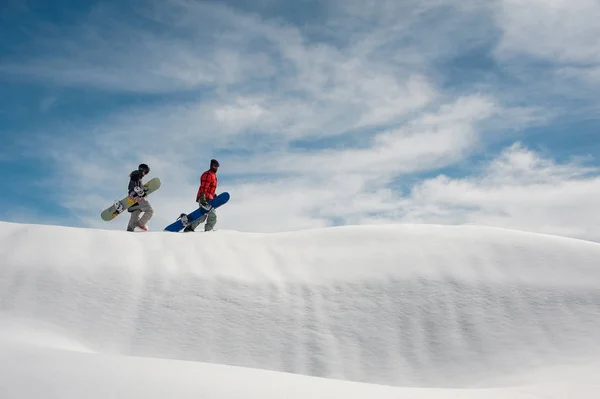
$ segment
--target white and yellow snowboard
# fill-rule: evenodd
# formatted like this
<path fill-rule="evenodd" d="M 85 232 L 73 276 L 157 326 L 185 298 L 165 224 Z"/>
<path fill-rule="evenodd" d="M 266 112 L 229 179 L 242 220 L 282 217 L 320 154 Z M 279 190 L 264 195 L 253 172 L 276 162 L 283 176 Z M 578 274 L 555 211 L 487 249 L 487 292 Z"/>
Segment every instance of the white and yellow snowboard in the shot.
<path fill-rule="evenodd" d="M 101 212 L 101 218 L 106 221 L 110 221 L 136 203 L 137 194 L 135 197 L 128 196 L 119 201 L 115 201 L 113 205 Z M 145 195 L 147 196 L 157 190 L 158 190 L 161 185 L 161 182 L 159 178 L 155 177 L 146 182 L 143 186 L 144 187 Z"/>

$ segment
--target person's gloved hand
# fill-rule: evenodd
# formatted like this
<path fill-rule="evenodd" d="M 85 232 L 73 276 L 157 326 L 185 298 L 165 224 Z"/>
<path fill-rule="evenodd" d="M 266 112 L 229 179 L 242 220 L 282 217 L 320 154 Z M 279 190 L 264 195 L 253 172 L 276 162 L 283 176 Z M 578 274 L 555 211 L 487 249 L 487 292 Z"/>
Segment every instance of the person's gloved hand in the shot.
<path fill-rule="evenodd" d="M 198 200 L 199 203 L 201 207 L 205 209 L 207 212 L 211 210 L 212 208 L 212 206 L 208 203 L 204 194 L 201 194 Z"/>
<path fill-rule="evenodd" d="M 207 201 L 204 193 L 201 193 L 199 199 L 199 203 L 204 207 L 208 206 L 208 202 Z"/>

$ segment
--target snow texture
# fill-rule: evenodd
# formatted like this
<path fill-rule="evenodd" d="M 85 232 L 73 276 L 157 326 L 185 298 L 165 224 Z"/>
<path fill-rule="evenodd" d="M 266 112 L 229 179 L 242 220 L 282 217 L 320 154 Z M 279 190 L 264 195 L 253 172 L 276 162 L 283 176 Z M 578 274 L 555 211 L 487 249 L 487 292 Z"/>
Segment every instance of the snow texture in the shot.
<path fill-rule="evenodd" d="M 237 381 L 266 381 L 253 386 L 257 398 L 284 397 L 268 390 L 273 383 L 299 387 L 299 393 L 286 392 L 286 397 L 398 397 L 431 398 L 568 397 L 577 389 L 577 397 L 586 397 L 580 387 L 593 385 L 600 343 L 600 244 L 566 238 L 474 226 L 406 225 L 343 227 L 274 234 L 258 234 L 223 231 L 208 233 L 178 234 L 159 232 L 137 233 L 0 223 L 0 358 L 17 360 L 0 365 L 0 391 L 23 397 L 81 397 L 86 389 L 97 397 L 108 397 L 117 390 L 119 397 L 167 397 L 166 381 L 176 397 L 213 397 L 251 397 L 249 391 L 235 393 Z M 78 374 L 79 378 L 66 393 L 64 384 Z M 536 387 L 534 391 L 517 390 L 513 387 Z"/>

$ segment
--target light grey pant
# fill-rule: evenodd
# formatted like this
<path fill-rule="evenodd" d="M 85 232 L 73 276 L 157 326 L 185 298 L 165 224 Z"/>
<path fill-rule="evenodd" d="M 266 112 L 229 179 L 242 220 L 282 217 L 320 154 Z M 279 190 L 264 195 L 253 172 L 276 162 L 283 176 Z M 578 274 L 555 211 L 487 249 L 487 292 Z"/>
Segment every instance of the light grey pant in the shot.
<path fill-rule="evenodd" d="M 198 225 L 205 222 L 206 220 L 205 231 L 209 231 L 213 229 L 216 224 L 217 220 L 217 216 L 216 211 L 213 207 L 213 209 L 207 213 L 203 215 L 196 221 L 191 224 L 192 228 L 196 229 Z M 200 203 L 198 203 L 199 207 L 201 207 Z"/>
<path fill-rule="evenodd" d="M 145 199 L 143 199 L 136 205 L 131 206 L 135 210 L 131 214 L 129 222 L 127 227 L 127 231 L 134 231 L 135 226 L 145 226 L 150 219 L 152 218 L 154 211 L 150 203 Z M 140 219 L 140 213 L 143 213 L 143 215 Z"/>

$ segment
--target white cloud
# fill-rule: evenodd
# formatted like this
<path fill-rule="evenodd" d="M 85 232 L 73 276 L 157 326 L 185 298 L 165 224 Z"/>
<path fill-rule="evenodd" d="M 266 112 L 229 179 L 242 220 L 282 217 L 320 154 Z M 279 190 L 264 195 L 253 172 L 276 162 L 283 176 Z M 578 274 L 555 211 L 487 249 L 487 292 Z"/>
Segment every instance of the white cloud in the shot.
<path fill-rule="evenodd" d="M 81 26 L 51 34 L 35 43 L 35 54 L 6 63 L 0 63 L 0 73 L 38 79 L 48 83 L 71 86 L 89 86 L 101 90 L 148 93 L 160 93 L 203 90 L 200 102 L 149 110 L 148 116 L 135 112 L 144 120 L 153 119 L 153 123 L 137 124 L 147 130 L 149 124 L 169 126 L 171 137 L 238 135 L 248 130 L 275 136 L 283 135 L 284 139 L 341 134 L 353 129 L 383 126 L 400 121 L 434 101 L 438 95 L 434 85 L 426 76 L 416 71 L 398 67 L 388 59 L 374 58 L 369 53 L 357 54 L 354 44 L 342 47 L 322 42 L 310 42 L 300 28 L 236 11 L 224 6 L 207 3 L 173 2 L 166 4 L 157 2 L 139 10 L 141 14 L 168 29 L 170 33 L 161 35 L 157 31 L 131 27 L 126 19 L 107 6 L 98 6 Z M 223 32 L 219 35 L 208 34 L 211 27 Z"/>
<path fill-rule="evenodd" d="M 455 103 L 442 106 L 438 112 L 427 113 L 419 116 L 397 129 L 385 130 L 375 135 L 369 146 L 363 148 L 345 149 L 323 149 L 316 151 L 277 152 L 272 154 L 259 154 L 250 162 L 243 158 L 230 166 L 234 173 L 263 173 L 270 170 L 280 173 L 309 174 L 316 170 L 326 174 L 361 173 L 367 176 L 372 175 L 376 178 L 387 178 L 396 173 L 408 173 L 433 169 L 453 162 L 465 155 L 478 140 L 476 125 L 493 115 L 497 110 L 492 102 L 485 97 L 473 96 L 458 99 Z"/>
<path fill-rule="evenodd" d="M 67 30 L 55 30 L 37 41 L 26 58 L 22 55 L 0 65 L 0 72 L 62 86 L 82 86 L 102 91 L 163 94 L 166 102 L 141 108 L 122 108 L 104 117 L 62 126 L 48 126 L 35 146 L 54 159 L 59 169 L 53 184 L 61 186 L 60 201 L 90 226 L 125 229 L 125 221 L 100 222 L 98 212 L 124 194 L 127 175 L 140 162 L 150 163 L 153 176 L 160 176 L 164 185 L 151 199 L 157 213 L 151 227 L 160 229 L 184 211 L 193 211 L 198 178 L 213 157 L 221 159 L 221 190 L 231 191 L 232 199 L 220 213 L 219 227 L 253 231 L 275 231 L 324 226 L 334 222 L 415 221 L 455 223 L 474 222 L 595 236 L 596 230 L 584 216 L 591 208 L 582 205 L 581 189 L 589 189 L 595 195 L 595 180 L 575 163 L 561 165 L 520 147 L 511 148 L 478 176 L 456 179 L 441 176 L 418 183 L 407 197 L 391 187 L 406 178 L 409 188 L 419 172 L 432 174 L 486 151 L 490 143 L 505 142 L 531 124 L 547 123 L 552 113 L 543 107 L 530 104 L 502 86 L 482 85 L 461 91 L 448 87 L 438 63 L 492 42 L 499 27 L 504 33 L 496 54 L 498 60 L 509 63 L 513 55 L 526 54 L 572 62 L 596 61 L 594 54 L 583 46 L 594 27 L 586 26 L 580 36 L 574 23 L 587 11 L 595 16 L 591 2 L 578 3 L 579 10 L 571 11 L 565 43 L 575 46 L 567 51 L 550 43 L 537 48 L 539 42 L 552 39 L 555 32 L 536 24 L 533 11 L 552 12 L 539 1 L 526 5 L 509 1 L 488 3 L 469 1 L 453 4 L 439 0 L 401 2 L 356 0 L 321 4 L 329 12 L 320 25 L 297 26 L 207 2 L 170 1 L 149 3 L 137 10 L 140 17 L 149 19 L 158 30 L 133 25 L 110 6 L 98 6 L 82 24 Z M 188 102 L 169 102 L 169 95 L 186 91 L 198 97 Z M 563 218 L 559 209 L 578 206 L 575 218 Z M 302 151 L 295 146 L 296 139 L 305 142 Z M 531 91 L 533 82 L 518 89 Z M 540 193 L 545 205 L 534 199 Z M 562 12 L 566 3 L 555 3 Z"/>
<path fill-rule="evenodd" d="M 558 68 L 556 72 L 557 76 L 567 79 L 579 79 L 583 80 L 584 84 L 580 85 L 573 84 L 573 89 L 585 93 L 590 91 L 590 87 L 585 85 L 585 83 L 589 83 L 600 84 L 600 61 L 595 65 L 589 66 L 589 65 L 577 67 L 564 67 Z M 592 90 L 591 96 L 595 96 L 597 91 L 596 87 L 592 86 L 591 92 Z"/>
<path fill-rule="evenodd" d="M 274 70 L 269 58 L 260 53 L 253 53 L 245 47 L 246 41 L 241 35 L 230 42 L 222 37 L 213 38 L 203 34 L 202 27 L 206 25 L 239 32 L 236 14 L 221 6 L 200 2 L 189 25 L 177 29 L 177 25 L 163 26 L 156 30 L 131 23 L 131 15 L 107 5 L 98 5 L 75 26 L 43 27 L 30 45 L 31 54 L 20 53 L 9 62 L 0 63 L 0 72 L 39 80 L 61 86 L 85 86 L 100 90 L 124 92 L 161 93 L 235 84 L 250 78 L 259 78 L 271 75 Z M 153 13 L 158 24 L 167 22 L 164 18 L 183 19 L 191 16 L 186 8 L 173 8 L 167 4 L 149 3 L 138 11 L 144 14 Z"/>
<path fill-rule="evenodd" d="M 504 151 L 500 156 L 486 165 L 481 174 L 463 178 L 452 178 L 442 175 L 424 181 L 416 185 L 407 197 L 399 198 L 396 210 L 378 221 L 390 221 L 462 224 L 469 223 L 498 226 L 552 234 L 563 235 L 600 241 L 600 218 L 595 210 L 600 197 L 600 170 L 573 161 L 563 164 L 547 159 L 517 143 Z"/>
<path fill-rule="evenodd" d="M 600 44 L 596 39 L 600 34 L 600 26 L 597 22 L 600 18 L 600 3 L 595 0 L 578 0 L 574 1 L 560 0 L 533 0 L 525 2 L 514 0 L 501 0 L 498 15 L 498 24 L 503 30 L 502 40 L 497 49 L 497 54 L 501 57 L 508 57 L 523 54 L 561 63 L 579 63 L 584 64 L 600 62 Z"/>
<path fill-rule="evenodd" d="M 444 0 L 409 0 L 405 1 L 385 0 L 378 1 L 366 0 L 349 0 L 342 2 L 330 2 L 334 10 L 330 23 L 330 30 L 339 32 L 338 40 L 351 43 L 355 53 L 374 59 L 385 59 L 394 65 L 398 71 L 419 71 L 430 79 L 434 79 L 442 85 L 446 83 L 455 84 L 447 79 L 447 74 L 453 67 L 445 63 L 470 52 L 480 50 L 493 43 L 497 34 L 497 28 L 494 23 L 492 6 L 493 2 L 470 0 L 455 2 Z M 344 27 L 353 26 L 352 34 L 347 34 Z"/>
<path fill-rule="evenodd" d="M 407 124 L 406 128 L 383 132 L 375 137 L 371 145 L 361 149 L 345 150 L 324 150 L 265 154 L 233 160 L 229 158 L 222 162 L 225 173 L 242 173 L 249 182 L 233 182 L 222 188 L 232 193 L 232 202 L 225 207 L 225 220 L 219 223 L 227 227 L 253 231 L 273 231 L 324 226 L 335 222 L 344 223 L 357 223 L 364 220 L 369 215 L 399 215 L 400 207 L 407 200 L 389 187 L 391 181 L 419 172 L 428 171 L 454 164 L 476 149 L 479 135 L 478 126 L 492 116 L 502 111 L 488 99 L 475 96 L 460 99 L 455 103 L 443 106 L 435 113 L 428 113 Z M 401 221 L 401 216 L 387 220 Z"/>
<path fill-rule="evenodd" d="M 400 175 L 429 170 L 449 165 L 460 160 L 473 149 L 478 140 L 478 125 L 501 110 L 489 98 L 473 96 L 458 99 L 455 103 L 443 105 L 439 110 L 418 116 L 404 127 L 378 133 L 367 147 L 351 150 L 326 149 L 301 153 L 288 151 L 260 152 L 242 157 L 227 155 L 219 158 L 223 166 L 221 173 L 230 175 L 243 174 L 243 178 L 220 184 L 219 191 L 230 191 L 232 199 L 219 225 L 244 230 L 276 231 L 331 224 L 331 217 L 342 220 L 349 215 L 361 214 L 364 208 L 373 212 L 390 210 L 389 204 L 381 203 L 380 195 L 390 196 L 386 183 Z M 164 186 L 151 199 L 157 213 L 152 223 L 163 227 L 181 213 L 193 210 L 195 206 L 194 199 L 200 174 L 208 167 L 208 160 L 214 156 L 209 150 L 215 146 L 182 147 L 181 157 L 171 143 L 160 137 L 157 143 L 146 142 L 145 136 L 131 122 L 105 129 L 113 132 L 101 134 L 93 145 L 94 152 L 77 152 L 82 144 L 64 142 L 55 155 L 65 176 L 55 183 L 63 187 L 62 204 L 81 215 L 83 222 L 96 227 L 119 228 L 119 223 L 99 223 L 97 213 L 124 193 L 128 173 L 141 161 L 151 164 L 153 176 L 160 176 Z M 171 139 L 185 145 L 184 138 L 173 135 Z M 159 137 L 156 132 L 148 137 Z"/>
<path fill-rule="evenodd" d="M 585 86 L 575 84 L 570 80 L 574 78 L 585 84 L 599 84 L 598 71 L 600 67 L 600 44 L 596 38 L 600 36 L 600 26 L 597 22 L 600 18 L 600 3 L 596 0 L 535 0 L 529 1 L 503 0 L 498 3 L 495 15 L 498 26 L 502 31 L 502 37 L 494 53 L 497 59 L 508 65 L 520 64 L 527 65 L 521 60 L 522 56 L 547 63 L 546 67 L 551 69 L 551 73 L 530 72 L 540 68 L 531 67 L 520 72 L 523 79 L 531 80 L 540 79 L 540 87 L 544 86 L 541 81 L 549 85 L 544 91 L 574 98 L 595 98 L 593 93 L 581 94 L 587 91 Z"/>
<path fill-rule="evenodd" d="M 233 184 L 225 188 L 232 191 L 232 202 L 223 209 L 219 224 L 224 228 L 233 228 L 249 231 L 278 231 L 320 227 L 332 224 L 406 223 L 481 224 L 600 241 L 600 220 L 595 209 L 600 199 L 600 169 L 587 166 L 575 160 L 560 164 L 517 143 L 506 149 L 495 158 L 475 169 L 472 177 L 456 178 L 440 175 L 416 183 L 405 196 L 390 188 L 385 180 L 368 178 L 383 175 L 376 162 L 364 173 L 345 173 L 331 172 L 316 162 L 311 177 L 309 172 L 298 177 Z"/>

